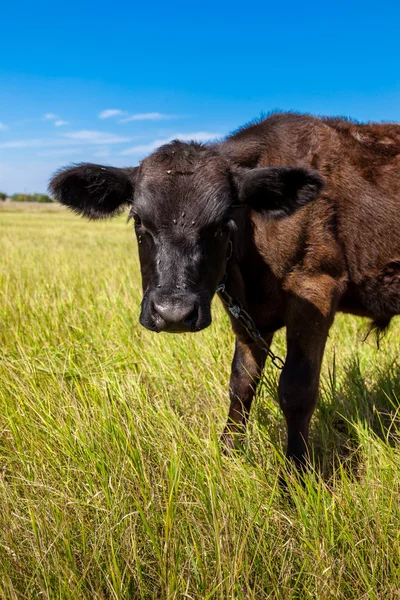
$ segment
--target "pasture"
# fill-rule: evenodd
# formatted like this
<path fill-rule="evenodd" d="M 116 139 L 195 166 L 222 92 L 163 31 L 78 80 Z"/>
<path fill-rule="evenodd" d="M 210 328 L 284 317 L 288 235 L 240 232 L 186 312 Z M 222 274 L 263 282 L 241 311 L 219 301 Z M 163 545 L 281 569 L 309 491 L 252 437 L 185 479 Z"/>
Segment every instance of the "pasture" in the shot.
<path fill-rule="evenodd" d="M 139 326 L 140 277 L 133 229 L 124 216 L 109 222 L 88 223 L 56 206 L 3 205 L 0 209 L 0 594 L 5 600 L 41 598 L 69 600 L 172 599 L 387 600 L 400 598 L 400 385 L 398 356 L 400 324 L 396 319 L 378 351 L 372 335 L 363 343 L 368 324 L 354 317 L 339 316 L 332 328 L 324 361 L 320 401 L 312 426 L 315 469 L 307 475 L 304 488 L 293 478 L 287 478 L 291 501 L 280 492 L 285 431 L 276 391 L 278 373 L 269 363 L 252 411 L 247 447 L 233 458 L 220 455 L 218 443 L 228 408 L 227 388 L 234 339 L 219 300 L 214 301 L 212 326 L 200 334 L 156 335 Z M 272 350 L 284 356 L 284 332 L 275 338 Z"/>

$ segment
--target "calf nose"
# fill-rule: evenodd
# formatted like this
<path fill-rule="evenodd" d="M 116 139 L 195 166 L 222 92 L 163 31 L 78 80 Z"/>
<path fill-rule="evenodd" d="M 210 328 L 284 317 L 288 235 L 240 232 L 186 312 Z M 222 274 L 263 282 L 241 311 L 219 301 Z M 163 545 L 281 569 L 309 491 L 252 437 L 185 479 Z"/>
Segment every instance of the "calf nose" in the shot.
<path fill-rule="evenodd" d="M 165 325 L 161 329 L 180 331 L 188 331 L 197 319 L 197 309 L 194 301 L 189 301 L 184 303 L 177 303 L 163 302 L 153 304 L 154 312 L 164 321 Z"/>

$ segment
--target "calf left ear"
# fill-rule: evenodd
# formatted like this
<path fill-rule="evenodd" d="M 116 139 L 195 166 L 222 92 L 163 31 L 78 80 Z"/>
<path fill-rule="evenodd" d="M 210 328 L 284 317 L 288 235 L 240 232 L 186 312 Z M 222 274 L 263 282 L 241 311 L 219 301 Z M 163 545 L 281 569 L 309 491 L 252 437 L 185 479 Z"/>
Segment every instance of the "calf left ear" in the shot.
<path fill-rule="evenodd" d="M 317 198 L 324 186 L 324 179 L 315 171 L 299 167 L 273 167 L 269 168 L 258 168 L 239 174 L 238 189 L 240 202 L 250 205 L 251 207 L 272 217 L 277 218 L 289 215 L 302 206 Z"/>
<path fill-rule="evenodd" d="M 132 203 L 135 183 L 138 167 L 130 168 L 117 168 L 85 163 L 60 170 L 52 179 L 49 184 L 49 191 L 57 200 L 79 214 L 92 219 L 99 219 L 113 216 L 119 213 L 124 206 Z"/>

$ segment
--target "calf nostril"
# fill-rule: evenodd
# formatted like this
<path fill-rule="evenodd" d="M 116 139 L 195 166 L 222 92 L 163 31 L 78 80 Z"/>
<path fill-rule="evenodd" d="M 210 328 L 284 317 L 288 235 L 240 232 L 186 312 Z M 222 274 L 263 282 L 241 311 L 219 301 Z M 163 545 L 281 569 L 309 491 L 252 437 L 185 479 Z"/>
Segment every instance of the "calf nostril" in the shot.
<path fill-rule="evenodd" d="M 197 320 L 198 316 L 198 310 L 196 306 L 184 320 L 184 322 L 186 325 L 190 325 L 194 324 Z"/>

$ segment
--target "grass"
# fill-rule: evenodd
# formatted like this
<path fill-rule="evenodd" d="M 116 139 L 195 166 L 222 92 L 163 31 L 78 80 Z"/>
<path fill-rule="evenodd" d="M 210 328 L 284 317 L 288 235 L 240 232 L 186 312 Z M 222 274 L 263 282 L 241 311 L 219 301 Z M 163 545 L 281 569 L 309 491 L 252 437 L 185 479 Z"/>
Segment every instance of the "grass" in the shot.
<path fill-rule="evenodd" d="M 155 335 L 139 327 L 140 276 L 133 232 L 123 218 L 107 223 L 87 223 L 55 207 L 16 208 L 8 204 L 0 210 L 0 593 L 1 599 L 278 599 L 287 600 L 322 599 L 400 599 L 400 480 L 399 411 L 400 387 L 398 353 L 400 338 L 395 321 L 379 352 L 371 339 L 362 344 L 366 323 L 356 318 L 339 316 L 332 330 L 324 362 L 320 402 L 312 426 L 315 470 L 307 475 L 304 488 L 289 477 L 290 500 L 281 493 L 278 482 L 283 463 L 284 423 L 276 398 L 277 372 L 269 365 L 253 408 L 247 448 L 240 457 L 221 457 L 217 441 L 227 413 L 227 385 L 234 338 L 218 301 L 214 303 L 214 325 L 197 335 Z M 284 355 L 284 334 L 279 334 L 274 342 L 275 352 Z"/>

